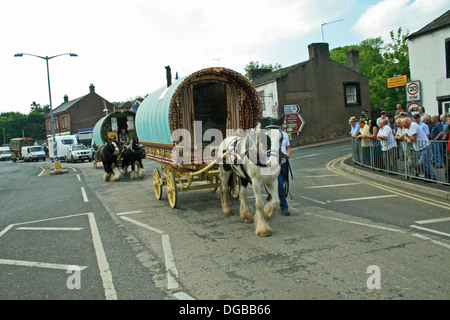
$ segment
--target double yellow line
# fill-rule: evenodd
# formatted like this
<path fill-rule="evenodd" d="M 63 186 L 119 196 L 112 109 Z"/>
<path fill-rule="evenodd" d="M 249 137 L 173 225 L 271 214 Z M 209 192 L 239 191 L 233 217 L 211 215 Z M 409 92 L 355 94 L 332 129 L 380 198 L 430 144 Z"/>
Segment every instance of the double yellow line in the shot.
<path fill-rule="evenodd" d="M 326 164 L 326 168 L 331 171 L 338 174 L 354 179 L 382 190 L 386 191 L 417 201 L 430 205 L 448 210 L 450 210 L 450 204 L 448 203 L 425 197 L 425 196 L 408 191 L 407 193 L 404 191 L 397 188 L 386 186 L 386 185 L 366 180 L 366 179 L 358 177 L 357 176 L 344 171 L 336 166 L 340 163 L 340 162 L 352 156 L 349 154 L 333 160 Z"/>

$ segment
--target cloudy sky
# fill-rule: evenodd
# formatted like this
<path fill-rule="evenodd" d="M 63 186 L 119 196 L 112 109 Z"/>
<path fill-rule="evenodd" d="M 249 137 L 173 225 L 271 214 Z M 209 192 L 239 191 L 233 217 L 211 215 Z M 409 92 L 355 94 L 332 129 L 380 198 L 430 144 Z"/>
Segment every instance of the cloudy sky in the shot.
<path fill-rule="evenodd" d="M 322 41 L 322 28 L 324 40 L 331 48 L 355 44 L 367 38 L 381 36 L 388 40 L 389 31 L 400 28 L 414 32 L 421 28 L 450 9 L 450 0 L 191 0 L 70 0 L 22 0 L 18 1 L 0 1 L 0 71 L 0 112 L 17 111 L 27 114 L 33 101 L 42 105 L 49 104 L 46 67 L 45 60 L 30 56 L 14 57 L 14 53 L 27 53 L 45 57 L 66 53 L 76 53 L 79 57 L 62 56 L 49 60 L 52 100 L 54 108 L 63 102 L 64 95 L 74 99 L 89 93 L 89 85 L 94 83 L 97 93 L 110 102 L 124 101 L 153 92 L 165 83 L 165 66 L 170 65 L 174 76 L 176 71 L 181 77 L 204 68 L 218 65 L 244 73 L 244 68 L 251 60 L 266 64 L 280 63 L 284 68 L 308 59 L 308 44 Z"/>

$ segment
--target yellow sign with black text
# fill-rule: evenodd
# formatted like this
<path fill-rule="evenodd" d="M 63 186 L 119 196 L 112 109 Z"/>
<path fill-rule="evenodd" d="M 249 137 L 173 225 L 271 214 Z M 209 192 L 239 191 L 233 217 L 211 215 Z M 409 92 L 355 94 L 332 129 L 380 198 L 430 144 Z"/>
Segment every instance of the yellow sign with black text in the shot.
<path fill-rule="evenodd" d="M 392 88 L 406 85 L 407 81 L 407 76 L 405 75 L 396 77 L 388 78 L 387 80 L 388 88 Z"/>

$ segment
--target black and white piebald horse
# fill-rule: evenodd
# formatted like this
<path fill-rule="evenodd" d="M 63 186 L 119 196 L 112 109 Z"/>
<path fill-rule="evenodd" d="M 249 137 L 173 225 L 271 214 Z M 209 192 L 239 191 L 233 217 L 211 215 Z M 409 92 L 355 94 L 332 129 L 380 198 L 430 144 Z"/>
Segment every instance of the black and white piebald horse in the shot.
<path fill-rule="evenodd" d="M 122 175 L 119 170 L 118 165 L 117 158 L 119 153 L 119 149 L 118 142 L 113 139 L 109 141 L 98 149 L 98 154 L 101 160 L 105 171 L 104 178 L 105 181 L 117 181 L 121 179 Z M 115 174 L 114 170 L 112 165 L 114 164 L 117 171 Z"/>
<path fill-rule="evenodd" d="M 224 215 L 231 215 L 231 205 L 228 193 L 228 182 L 231 175 L 234 171 L 240 178 L 241 182 L 240 195 L 240 216 L 246 222 L 255 222 L 255 233 L 260 236 L 270 236 L 272 233 L 271 229 L 267 222 L 271 220 L 279 209 L 280 203 L 278 192 L 278 178 L 281 168 L 281 145 L 282 137 L 281 126 L 284 120 L 284 114 L 280 119 L 270 118 L 259 118 L 259 123 L 254 129 L 248 130 L 244 135 L 236 135 L 227 137 L 220 145 L 218 154 L 223 156 L 223 161 L 218 159 L 221 184 L 221 202 Z M 246 193 L 246 187 L 251 182 L 255 197 L 256 212 L 254 218 L 247 204 Z M 268 191 L 272 196 L 265 206 L 263 196 L 264 185 L 267 186 Z"/>
<path fill-rule="evenodd" d="M 136 177 L 143 178 L 145 175 L 145 171 L 142 163 L 142 159 L 145 158 L 145 151 L 143 147 L 139 145 L 139 141 L 137 137 L 134 137 L 129 145 L 125 147 L 122 152 L 122 165 L 121 165 L 123 173 L 126 174 L 127 172 L 127 166 L 131 166 L 130 179 L 136 179 Z M 135 169 L 137 163 L 138 173 L 136 173 Z"/>

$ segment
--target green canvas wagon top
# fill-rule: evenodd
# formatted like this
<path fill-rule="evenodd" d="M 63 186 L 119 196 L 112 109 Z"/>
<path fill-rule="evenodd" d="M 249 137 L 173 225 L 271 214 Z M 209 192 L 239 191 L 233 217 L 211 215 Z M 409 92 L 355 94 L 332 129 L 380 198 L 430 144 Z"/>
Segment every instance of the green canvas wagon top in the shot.
<path fill-rule="evenodd" d="M 246 130 L 254 127 L 261 113 L 261 104 L 258 94 L 250 81 L 239 73 L 229 69 L 216 67 L 204 69 L 175 80 L 169 87 L 165 86 L 148 95 L 141 104 L 136 114 L 136 131 L 140 142 L 146 147 L 147 157 L 154 160 L 168 164 L 170 163 L 170 150 L 179 142 L 176 133 L 176 129 L 184 129 L 190 132 L 193 141 L 196 133 L 203 132 L 212 128 L 220 130 L 225 138 L 227 129 L 241 129 Z"/>

